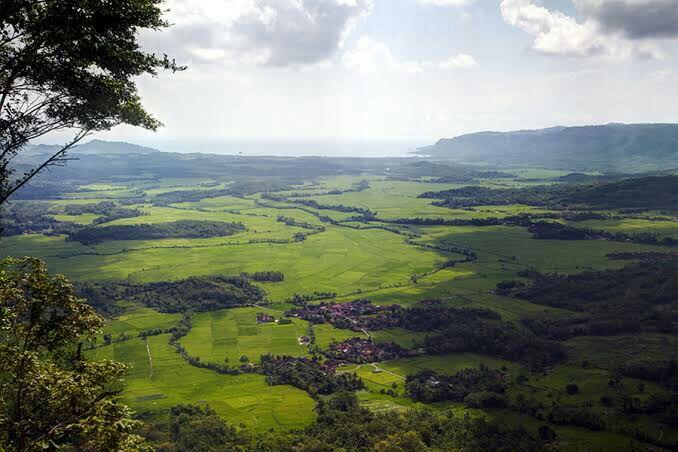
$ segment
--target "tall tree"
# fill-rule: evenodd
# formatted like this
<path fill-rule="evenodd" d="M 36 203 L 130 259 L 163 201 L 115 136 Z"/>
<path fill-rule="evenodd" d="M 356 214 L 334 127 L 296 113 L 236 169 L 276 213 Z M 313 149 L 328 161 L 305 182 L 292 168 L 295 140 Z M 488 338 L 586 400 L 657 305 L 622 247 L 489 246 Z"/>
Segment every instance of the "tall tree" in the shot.
<path fill-rule="evenodd" d="M 161 0 L 1 0 L 0 5 L 0 206 L 17 190 L 46 167 L 66 164 L 68 151 L 92 132 L 106 130 L 123 123 L 154 130 L 161 124 L 143 109 L 134 78 L 144 74 L 156 75 L 159 68 L 174 71 L 183 69 L 165 55 L 161 57 L 144 51 L 139 44 L 139 32 L 143 30 L 159 30 L 169 25 L 162 17 Z M 59 130 L 73 131 L 72 138 L 48 158 L 17 175 L 16 156 L 34 139 Z"/>
<path fill-rule="evenodd" d="M 83 450 L 145 450 L 144 443 L 131 431 L 135 425 L 126 406 L 118 403 L 116 397 L 121 387 L 126 366 L 112 361 L 87 362 L 82 353 L 83 342 L 93 338 L 103 321 L 86 302 L 75 295 L 72 287 L 64 277 L 50 275 L 43 261 L 31 258 L 0 260 L 0 450 L 27 451 L 60 448 Z"/>

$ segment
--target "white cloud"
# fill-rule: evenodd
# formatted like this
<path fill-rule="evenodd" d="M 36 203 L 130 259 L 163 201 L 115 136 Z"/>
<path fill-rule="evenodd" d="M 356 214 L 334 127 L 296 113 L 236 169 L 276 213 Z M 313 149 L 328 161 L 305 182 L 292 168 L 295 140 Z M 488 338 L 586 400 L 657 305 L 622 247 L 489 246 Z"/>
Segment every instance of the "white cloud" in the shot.
<path fill-rule="evenodd" d="M 166 4 L 169 10 L 167 16 L 173 27 L 160 33 L 152 33 L 144 36 L 151 47 L 161 49 L 179 58 L 197 62 L 231 61 L 264 64 L 274 66 L 314 65 L 332 58 L 342 46 L 345 38 L 359 20 L 371 12 L 374 0 L 234 0 L 215 2 L 208 2 L 204 0 L 168 0 Z"/>
<path fill-rule="evenodd" d="M 416 0 L 422 4 L 427 4 L 439 6 L 464 6 L 470 4 L 475 0 Z"/>
<path fill-rule="evenodd" d="M 368 36 L 364 36 L 359 39 L 354 47 L 343 54 L 342 58 L 344 66 L 350 70 L 362 73 L 393 72 L 406 73 L 415 73 L 423 71 L 421 63 L 413 61 L 400 61 L 396 59 L 387 45 Z"/>
<path fill-rule="evenodd" d="M 400 60 L 395 56 L 387 45 L 368 36 L 364 36 L 359 39 L 354 47 L 344 52 L 342 59 L 344 66 L 350 70 L 365 74 L 381 73 L 386 72 L 409 74 L 420 73 L 427 69 L 440 69 L 444 70 L 462 68 L 470 68 L 477 65 L 475 58 L 469 54 L 461 53 L 442 61 L 426 61 Z"/>
<path fill-rule="evenodd" d="M 646 42 L 635 42 L 626 38 L 618 33 L 606 33 L 595 19 L 587 19 L 580 23 L 575 19 L 559 11 L 552 11 L 529 0 L 502 0 L 500 8 L 504 21 L 534 36 L 533 49 L 538 52 L 546 54 L 576 57 L 602 57 L 614 60 L 624 60 L 635 56 L 645 58 L 661 58 L 661 52 L 656 46 Z"/>
<path fill-rule="evenodd" d="M 439 67 L 442 69 L 467 68 L 473 67 L 477 65 L 477 62 L 473 56 L 464 53 L 460 53 L 455 56 L 453 56 L 447 60 L 443 61 L 439 63 Z"/>

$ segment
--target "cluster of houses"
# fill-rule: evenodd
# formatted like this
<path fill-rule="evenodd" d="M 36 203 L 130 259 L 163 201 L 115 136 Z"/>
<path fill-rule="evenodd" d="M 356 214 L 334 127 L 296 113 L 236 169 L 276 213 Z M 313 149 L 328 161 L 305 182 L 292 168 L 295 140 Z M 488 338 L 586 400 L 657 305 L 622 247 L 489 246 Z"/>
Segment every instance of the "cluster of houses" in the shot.
<path fill-rule="evenodd" d="M 370 339 L 354 337 L 341 342 L 331 344 L 324 353 L 326 357 L 333 361 L 356 363 L 366 363 L 382 361 L 410 355 L 410 351 L 403 348 L 392 342 L 376 344 Z"/>
<path fill-rule="evenodd" d="M 355 331 L 360 331 L 366 329 L 380 329 L 397 326 L 399 319 L 391 314 L 402 309 L 399 305 L 382 306 L 372 304 L 368 299 L 360 299 L 345 303 L 332 302 L 313 305 L 311 304 L 289 311 L 287 315 L 299 317 L 312 323 L 329 323 L 338 328 L 349 329 Z"/>

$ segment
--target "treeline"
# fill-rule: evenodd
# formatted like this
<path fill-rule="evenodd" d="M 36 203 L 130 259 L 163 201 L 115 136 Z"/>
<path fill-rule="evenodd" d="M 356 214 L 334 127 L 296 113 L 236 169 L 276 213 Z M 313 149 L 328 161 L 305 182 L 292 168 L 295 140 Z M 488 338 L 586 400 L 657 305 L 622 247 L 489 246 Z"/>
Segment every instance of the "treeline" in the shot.
<path fill-rule="evenodd" d="M 344 206 L 343 204 L 335 205 L 326 205 L 318 203 L 316 200 L 310 199 L 293 199 L 268 193 L 262 194 L 262 198 L 278 202 L 292 203 L 294 204 L 303 205 L 318 210 L 331 210 L 348 213 L 357 213 L 361 218 L 370 219 L 376 218 L 377 213 L 365 208 L 348 206 Z"/>
<path fill-rule="evenodd" d="M 172 191 L 156 194 L 153 198 L 153 204 L 157 206 L 165 206 L 176 203 L 194 202 L 198 202 L 203 199 L 233 195 L 233 191 L 229 188 L 224 189 L 204 189 L 182 190 Z"/>
<path fill-rule="evenodd" d="M 68 215 L 73 215 L 94 214 L 100 216 L 93 221 L 93 224 L 100 224 L 120 219 L 138 217 L 146 214 L 141 209 L 120 207 L 116 205 L 116 203 L 109 201 L 103 201 L 95 204 L 71 204 L 63 207 L 63 212 Z"/>
<path fill-rule="evenodd" d="M 278 271 L 260 271 L 252 273 L 242 272 L 240 276 L 259 282 L 279 282 L 284 281 L 285 277 L 283 273 Z"/>
<path fill-rule="evenodd" d="M 678 333 L 678 259 L 674 258 L 654 261 L 645 261 L 627 266 L 619 270 L 588 271 L 573 275 L 546 274 L 530 271 L 521 274 L 534 279 L 529 285 L 519 281 L 506 281 L 499 284 L 495 290 L 497 294 L 518 298 L 538 304 L 571 310 L 577 314 L 540 314 L 524 317 L 521 321 L 539 336 L 560 340 L 580 335 L 603 335 L 645 332 Z"/>
<path fill-rule="evenodd" d="M 275 356 L 268 354 L 261 356 L 261 363 L 258 370 L 266 376 L 266 380 L 269 385 L 276 385 L 289 384 L 306 391 L 314 398 L 319 394 L 325 395 L 341 391 L 356 391 L 364 388 L 364 382 L 354 373 L 348 373 L 336 374 L 333 368 L 323 365 L 319 359 L 299 358 L 288 356 Z"/>
<path fill-rule="evenodd" d="M 507 386 L 504 380 L 504 375 L 499 371 L 491 369 L 481 364 L 481 367 L 464 369 L 452 375 L 439 374 L 431 370 L 425 370 L 413 375 L 407 375 L 405 389 L 407 395 L 415 400 L 427 403 L 444 401 L 463 402 L 474 408 L 503 408 L 508 404 L 504 395 Z"/>
<path fill-rule="evenodd" d="M 436 192 L 425 192 L 418 197 L 423 198 L 439 199 L 434 205 L 452 208 L 461 208 L 486 205 L 499 205 L 520 204 L 560 209 L 576 206 L 597 210 L 616 209 L 631 209 L 676 211 L 678 204 L 678 175 L 657 177 L 632 178 L 613 182 L 589 185 L 557 184 L 517 188 L 495 189 L 479 186 L 470 186 Z"/>
<path fill-rule="evenodd" d="M 146 423 L 141 433 L 154 441 L 157 450 L 202 451 L 213 451 L 222 450 L 299 452 L 304 451 L 435 451 L 452 450 L 467 451 L 488 450 L 504 452 L 513 451 L 535 452 L 547 450 L 544 443 L 521 427 L 511 427 L 496 421 L 489 421 L 482 417 L 456 416 L 451 412 L 441 413 L 424 410 L 411 410 L 403 412 L 395 410 L 372 411 L 362 407 L 354 394 L 341 392 L 326 400 L 320 400 L 316 409 L 317 418 L 311 425 L 303 429 L 290 431 L 271 431 L 255 433 L 245 428 L 238 429 L 227 423 L 208 406 L 179 405 L 171 409 L 168 417 L 160 417 L 159 421 Z"/>
<path fill-rule="evenodd" d="M 227 362 L 221 363 L 217 363 L 202 361 L 200 357 L 191 355 L 188 352 L 179 341 L 182 338 L 187 335 L 192 327 L 192 311 L 185 311 L 179 324 L 172 329 L 169 341 L 169 345 L 176 351 L 185 362 L 191 366 L 210 370 L 220 374 L 237 375 L 246 370 L 244 366 L 239 367 L 231 367 Z"/>
<path fill-rule="evenodd" d="M 316 231 L 323 232 L 327 229 L 323 226 L 317 225 L 310 223 L 298 221 L 293 218 L 287 217 L 281 215 L 277 217 L 277 221 L 283 223 L 288 226 L 295 227 L 299 227 L 304 229 Z"/>
<path fill-rule="evenodd" d="M 154 240 L 168 238 L 204 238 L 230 236 L 237 232 L 245 230 L 245 226 L 241 223 L 216 222 L 210 221 L 181 220 L 175 222 L 152 224 L 116 225 L 101 227 L 83 227 L 70 234 L 68 240 L 80 242 L 85 245 L 91 245 L 111 240 Z"/>
<path fill-rule="evenodd" d="M 479 179 L 511 179 L 519 177 L 515 174 L 498 171 L 469 171 L 456 175 L 452 175 L 436 178 L 431 182 L 438 183 L 469 183 L 477 181 Z"/>
<path fill-rule="evenodd" d="M 532 233 L 534 239 L 563 240 L 604 240 L 624 242 L 628 242 L 671 247 L 678 246 L 678 240 L 671 237 L 660 238 L 657 234 L 645 232 L 641 233 L 630 234 L 619 232 L 611 232 L 600 230 L 594 230 L 586 228 L 577 228 L 560 223 L 554 222 L 539 221 L 528 225 L 528 231 Z"/>
<path fill-rule="evenodd" d="M 559 184 L 512 188 L 496 189 L 480 186 L 469 186 L 436 192 L 427 192 L 420 194 L 419 198 L 439 199 L 433 205 L 455 209 L 488 205 L 503 205 L 520 204 L 553 208 L 560 208 L 568 206 L 565 199 L 578 189 L 578 186 Z"/>
<path fill-rule="evenodd" d="M 57 220 L 50 215 L 52 213 L 50 204 L 35 202 L 15 202 L 3 207 L 2 215 L 0 215 L 0 233 L 4 236 L 11 236 L 29 233 L 57 234 L 61 231 L 70 231 L 74 229 L 75 225 Z"/>
<path fill-rule="evenodd" d="M 560 362 L 565 356 L 564 347 L 558 342 L 540 337 L 531 331 L 521 328 L 510 322 L 489 321 L 478 318 L 469 317 L 462 323 L 453 323 L 437 334 L 426 338 L 424 347 L 426 351 L 431 354 L 461 353 L 468 352 L 483 354 L 521 363 L 533 370 L 541 370 Z"/>
<path fill-rule="evenodd" d="M 498 225 L 519 226 L 529 227 L 534 221 L 546 219 L 558 219 L 566 221 L 576 221 L 599 220 L 612 219 L 613 217 L 594 212 L 582 211 L 565 211 L 561 212 L 541 212 L 537 214 L 522 213 L 517 215 L 501 217 L 473 218 L 469 219 L 429 218 L 416 217 L 412 218 L 378 219 L 374 221 L 389 223 L 408 225 L 437 226 L 494 226 Z"/>
<path fill-rule="evenodd" d="M 339 195 L 347 193 L 358 192 L 364 191 L 370 187 L 369 180 L 361 180 L 358 184 L 353 184 L 351 188 L 345 189 L 343 190 L 339 189 L 335 189 L 329 190 L 325 192 L 305 193 L 299 192 L 287 193 L 285 197 L 292 198 L 305 198 L 318 196 L 331 195 Z"/>
<path fill-rule="evenodd" d="M 631 234 L 620 232 L 611 232 L 586 228 L 579 228 L 553 221 L 544 221 L 544 219 L 561 219 L 567 221 L 584 221 L 594 219 L 611 219 L 611 217 L 592 212 L 564 212 L 560 213 L 547 213 L 535 215 L 529 214 L 521 214 L 513 216 L 465 219 L 425 218 L 400 218 L 388 220 L 374 219 L 379 221 L 396 224 L 431 226 L 472 226 L 479 227 L 500 225 L 526 227 L 535 239 L 564 240 L 603 240 L 638 243 L 671 247 L 678 246 L 678 240 L 671 237 L 660 238 L 657 234 L 647 232 Z"/>
<path fill-rule="evenodd" d="M 635 208 L 645 210 L 666 210 L 675 212 L 678 208 L 678 176 L 660 176 L 656 177 L 631 178 L 604 184 L 586 186 L 571 193 L 568 197 L 568 202 L 585 204 L 595 209 L 631 209 Z"/>
<path fill-rule="evenodd" d="M 212 277 L 192 277 L 184 280 L 138 284 L 122 281 L 79 282 L 75 284 L 76 291 L 95 307 L 105 311 L 107 306 L 114 306 L 117 300 L 125 299 L 138 302 L 162 312 L 170 313 L 192 311 L 201 312 L 233 307 L 245 306 L 260 303 L 264 300 L 265 292 L 260 288 L 250 283 L 249 279 L 238 276 L 216 276 Z"/>
<path fill-rule="evenodd" d="M 289 303 L 298 306 L 306 306 L 309 302 L 313 301 L 329 299 L 333 299 L 337 297 L 337 293 L 328 291 L 314 291 L 314 292 L 305 294 L 301 294 L 295 293 L 290 297 L 284 300 L 285 303 Z"/>

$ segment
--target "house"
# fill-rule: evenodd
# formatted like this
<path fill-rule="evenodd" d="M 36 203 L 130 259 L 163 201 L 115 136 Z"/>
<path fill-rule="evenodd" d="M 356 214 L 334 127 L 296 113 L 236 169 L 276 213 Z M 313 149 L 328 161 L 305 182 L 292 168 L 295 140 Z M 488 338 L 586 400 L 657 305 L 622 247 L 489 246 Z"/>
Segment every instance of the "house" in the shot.
<path fill-rule="evenodd" d="M 275 318 L 272 316 L 268 314 L 261 312 L 260 312 L 256 314 L 256 318 L 258 323 L 270 323 L 275 322 Z"/>

